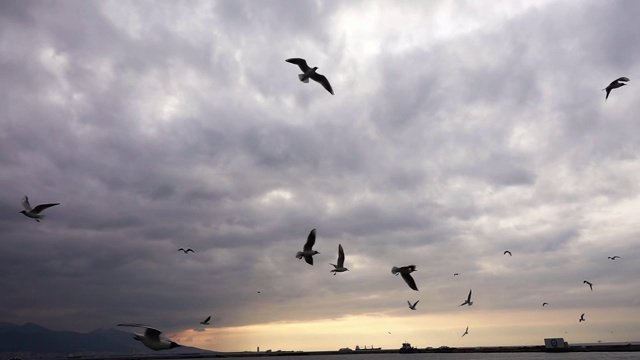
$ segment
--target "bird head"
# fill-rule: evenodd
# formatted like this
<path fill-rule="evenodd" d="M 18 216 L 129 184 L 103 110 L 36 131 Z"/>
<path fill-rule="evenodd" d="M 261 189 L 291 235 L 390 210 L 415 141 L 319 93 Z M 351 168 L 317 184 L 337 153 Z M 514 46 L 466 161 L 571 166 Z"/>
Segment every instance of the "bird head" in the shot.
<path fill-rule="evenodd" d="M 314 255 L 319 254 L 321 253 L 317 251 L 314 251 L 313 255 L 314 253 Z"/>
<path fill-rule="evenodd" d="M 172 341 L 170 344 L 169 348 L 171 349 L 174 348 L 178 347 L 182 347 L 182 345 L 180 345 Z"/>

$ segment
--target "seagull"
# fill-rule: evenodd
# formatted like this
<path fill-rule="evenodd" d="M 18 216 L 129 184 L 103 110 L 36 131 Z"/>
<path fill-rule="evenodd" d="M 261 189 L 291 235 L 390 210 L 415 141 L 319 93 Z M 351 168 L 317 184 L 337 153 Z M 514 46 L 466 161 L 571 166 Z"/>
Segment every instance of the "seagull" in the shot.
<path fill-rule="evenodd" d="M 417 303 L 421 300 L 417 300 L 416 302 L 412 304 L 408 301 L 407 300 L 408 305 L 411 310 L 417 310 L 416 307 Z"/>
<path fill-rule="evenodd" d="M 411 272 L 416 271 L 416 266 L 414 265 L 410 265 L 402 267 L 399 268 L 394 266 L 391 270 L 392 274 L 396 275 L 396 277 L 399 273 L 410 288 L 416 291 L 418 291 L 418 289 L 414 279 L 413 278 L 410 274 Z"/>
<path fill-rule="evenodd" d="M 333 90 L 329 82 L 326 77 L 316 72 L 317 67 L 310 68 L 307 64 L 306 60 L 299 58 L 291 58 L 284 61 L 298 65 L 303 73 L 298 75 L 301 82 L 307 83 L 309 82 L 309 78 L 319 83 L 330 93 L 334 95 Z"/>
<path fill-rule="evenodd" d="M 507 251 L 504 251 L 503 255 L 510 254 L 508 255 L 512 256 L 512 254 L 509 250 L 505 250 Z"/>
<path fill-rule="evenodd" d="M 185 250 L 184 248 L 181 248 L 177 251 L 182 251 L 186 254 L 190 252 L 195 252 L 190 248 L 189 248 Z"/>
<path fill-rule="evenodd" d="M 454 273 L 453 276 L 457 276 L 460 274 L 458 273 Z"/>
<path fill-rule="evenodd" d="M 338 254 L 337 265 L 331 264 L 330 265 L 334 266 L 334 269 L 329 272 L 333 272 L 335 276 L 338 272 L 342 272 L 349 271 L 345 266 L 344 268 L 344 263 L 345 257 L 343 249 L 340 243 L 338 249 Z"/>
<path fill-rule="evenodd" d="M 542 306 L 544 307 L 546 305 L 550 305 L 546 302 L 543 302 Z"/>
<path fill-rule="evenodd" d="M 586 280 L 584 280 L 583 283 L 588 284 L 590 287 L 591 291 L 593 291 L 593 284 L 590 282 Z"/>
<path fill-rule="evenodd" d="M 303 247 L 303 251 L 298 251 L 295 258 L 302 259 L 303 257 L 308 264 L 313 265 L 313 260 L 312 255 L 321 254 L 317 251 L 311 249 L 315 243 L 316 237 L 316 229 L 312 229 L 308 237 L 306 242 Z"/>
<path fill-rule="evenodd" d="M 614 256 L 612 257 L 608 257 L 608 259 L 615 260 L 621 257 L 619 256 Z"/>
<path fill-rule="evenodd" d="M 584 315 L 586 314 L 583 313 L 580 318 L 579 321 L 580 322 L 586 321 L 586 319 L 584 319 Z"/>
<path fill-rule="evenodd" d="M 44 216 L 39 213 L 50 207 L 56 206 L 60 204 L 58 203 L 41 204 L 32 209 L 29 203 L 29 200 L 27 196 L 22 197 L 22 205 L 26 209 L 20 212 L 26 216 L 34 219 L 38 222 L 45 217 Z"/>
<path fill-rule="evenodd" d="M 604 89 L 601 90 L 606 90 L 606 94 L 605 101 L 607 100 L 609 95 L 611 91 L 611 90 L 627 85 L 623 82 L 627 82 L 631 80 L 630 79 L 626 77 L 620 77 L 612 82 Z"/>
<path fill-rule="evenodd" d="M 468 331 L 469 327 L 467 326 L 465 331 L 462 335 L 461 337 L 463 337 L 468 334 Z"/>
<path fill-rule="evenodd" d="M 469 306 L 473 305 L 473 301 L 471 301 L 472 290 L 470 288 L 470 291 L 466 300 L 460 305 L 459 306 L 469 305 Z"/>
<path fill-rule="evenodd" d="M 211 316 L 208 316 L 205 320 L 200 322 L 200 324 L 204 325 L 208 325 L 210 324 L 209 322 L 211 318 Z"/>
<path fill-rule="evenodd" d="M 119 324 L 116 326 L 132 327 L 145 328 L 144 334 L 134 333 L 134 339 L 142 342 L 144 345 L 153 350 L 164 350 L 182 346 L 172 341 L 164 339 L 160 339 L 161 331 L 151 327 L 145 325 L 139 324 Z"/>

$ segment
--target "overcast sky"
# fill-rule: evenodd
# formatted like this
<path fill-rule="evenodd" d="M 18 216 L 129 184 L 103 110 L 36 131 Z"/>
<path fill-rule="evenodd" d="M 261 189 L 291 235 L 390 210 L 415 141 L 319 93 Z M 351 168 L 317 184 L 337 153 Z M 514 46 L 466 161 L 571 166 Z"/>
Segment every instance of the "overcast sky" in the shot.
<path fill-rule="evenodd" d="M 542 344 L 544 337 L 564 337 L 569 343 L 640 340 L 640 163 L 639 74 L 640 2 L 630 1 L 266 1 L 117 1 L 0 1 L 0 275 L 0 321 L 18 323 L 34 322 L 55 330 L 89 331 L 131 321 L 153 325 L 181 344 L 222 351 L 265 349 L 316 350 L 371 345 L 394 349 L 406 340 L 419 347 Z M 283 60 L 302 56 L 333 84 L 334 97 L 315 82 L 300 83 L 298 67 Z M 60 201 L 40 224 L 20 214 L 22 196 L 28 195 L 32 205 Z M 315 266 L 294 258 L 312 228 L 317 228 Z M 417 265 L 418 293 L 390 273 L 391 266 Z M 345 248 L 347 273 L 330 274 L 339 243 Z M 620 76 L 630 77 L 629 86 L 613 90 L 607 102 L 603 88 Z M 473 307 L 458 307 L 473 288 Z M 406 301 L 420 301 L 415 312 L 408 309 Z M 187 255 L 177 251 L 182 246 L 196 250 Z M 198 323 L 211 314 L 210 327 Z M 582 280 L 593 282 L 593 292 Z"/>

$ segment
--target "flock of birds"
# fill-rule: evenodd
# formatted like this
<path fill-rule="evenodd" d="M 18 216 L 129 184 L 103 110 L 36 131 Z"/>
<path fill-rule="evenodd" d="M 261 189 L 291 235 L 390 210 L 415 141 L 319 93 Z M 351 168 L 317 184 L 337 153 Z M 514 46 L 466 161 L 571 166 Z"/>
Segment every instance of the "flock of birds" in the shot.
<path fill-rule="evenodd" d="M 140 328 L 144 329 L 144 333 L 133 333 L 134 339 L 139 341 L 147 347 L 153 350 L 165 350 L 182 346 L 173 341 L 161 337 L 162 332 L 155 328 L 139 323 L 121 323 L 116 326 Z M 334 91 L 327 78 L 316 71 L 319 67 L 309 67 L 305 59 L 299 58 L 291 58 L 284 61 L 297 65 L 303 73 L 297 76 L 301 82 L 308 83 L 310 79 L 322 85 L 330 94 L 334 95 Z M 45 217 L 40 213 L 49 208 L 59 205 L 61 203 L 54 203 L 40 204 L 32 209 L 28 197 L 24 196 L 22 200 L 22 204 L 25 210 L 19 212 L 39 222 Z M 300 259 L 304 259 L 307 264 L 313 265 L 313 256 L 321 253 L 313 249 L 316 239 L 316 229 L 312 229 L 309 234 L 302 250 L 297 252 L 296 257 Z M 405 283 L 413 290 L 418 291 L 417 284 L 411 274 L 417 270 L 416 265 L 408 265 L 400 267 L 393 266 L 391 270 L 392 274 L 401 276 Z M 350 271 L 344 266 L 345 258 L 343 247 L 339 243 L 338 250 L 337 264 L 330 264 L 335 268 L 329 271 L 335 275 L 340 272 Z M 605 101 L 607 100 L 612 90 L 625 86 L 630 79 L 626 77 L 620 77 L 601 90 L 606 91 Z M 473 306 L 471 288 L 466 298 L 460 306 Z M 419 300 L 412 303 L 407 299 L 408 308 L 415 311 Z M 190 248 L 181 248 L 177 250 L 187 254 L 195 251 Z M 209 325 L 211 316 L 209 316 L 199 324 Z M 584 284 L 588 285 L 593 292 L 593 284 L 585 279 Z M 586 321 L 584 312 L 579 318 L 579 322 Z M 469 325 L 461 336 L 463 337 L 469 334 Z M 511 251 L 507 250 L 502 254 L 512 256 Z M 612 256 L 607 259 L 616 260 L 620 256 Z M 543 302 L 542 307 L 550 304 Z M 454 277 L 460 274 L 454 272 Z"/>

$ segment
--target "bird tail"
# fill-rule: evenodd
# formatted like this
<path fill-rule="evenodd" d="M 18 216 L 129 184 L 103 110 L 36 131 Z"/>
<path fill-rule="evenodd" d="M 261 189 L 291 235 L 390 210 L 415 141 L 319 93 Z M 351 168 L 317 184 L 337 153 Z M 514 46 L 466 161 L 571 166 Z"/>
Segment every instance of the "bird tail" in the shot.
<path fill-rule="evenodd" d="M 299 74 L 298 76 L 300 81 L 305 82 L 303 83 L 307 83 L 309 82 L 309 78 L 307 77 L 303 74 Z"/>
<path fill-rule="evenodd" d="M 393 274 L 397 274 L 398 272 L 398 268 L 395 266 L 393 266 L 391 270 L 392 275 Z"/>
<path fill-rule="evenodd" d="M 297 260 L 298 259 L 302 259 L 303 257 L 303 253 L 300 251 L 298 251 L 296 255 Z"/>

